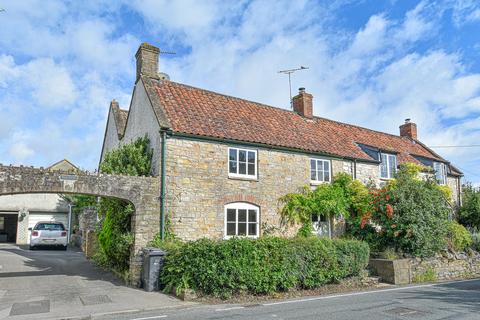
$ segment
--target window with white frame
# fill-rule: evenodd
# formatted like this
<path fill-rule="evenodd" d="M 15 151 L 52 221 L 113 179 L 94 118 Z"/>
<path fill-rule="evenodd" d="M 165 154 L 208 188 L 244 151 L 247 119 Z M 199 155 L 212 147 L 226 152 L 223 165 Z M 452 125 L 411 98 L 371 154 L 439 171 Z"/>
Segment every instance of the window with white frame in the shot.
<path fill-rule="evenodd" d="M 393 178 L 397 168 L 397 162 L 396 155 L 384 153 L 381 153 L 380 175 L 382 177 L 380 178 L 389 179 Z"/>
<path fill-rule="evenodd" d="M 433 165 L 434 170 L 436 179 L 439 184 L 444 185 L 447 183 L 447 179 L 446 170 L 445 164 L 438 162 L 434 162 Z"/>
<path fill-rule="evenodd" d="M 331 180 L 330 160 L 318 159 L 310 159 L 310 166 L 311 182 L 330 182 Z"/>
<path fill-rule="evenodd" d="M 257 176 L 257 151 L 253 150 L 238 148 L 229 148 L 229 176 L 237 177 L 256 178 Z"/>
<path fill-rule="evenodd" d="M 225 206 L 225 238 L 229 238 L 234 236 L 255 237 L 259 237 L 259 207 L 248 203 L 239 202 L 237 203 L 232 203 Z"/>

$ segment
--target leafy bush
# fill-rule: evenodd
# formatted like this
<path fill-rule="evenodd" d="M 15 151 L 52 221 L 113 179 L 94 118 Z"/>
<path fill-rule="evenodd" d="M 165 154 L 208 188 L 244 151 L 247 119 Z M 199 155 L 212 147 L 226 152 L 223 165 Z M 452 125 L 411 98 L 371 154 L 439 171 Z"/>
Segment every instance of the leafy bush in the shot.
<path fill-rule="evenodd" d="M 477 251 L 480 252 L 480 232 L 473 232 L 471 233 L 472 239 L 472 249 Z"/>
<path fill-rule="evenodd" d="M 131 217 L 135 209 L 132 204 L 124 200 L 109 198 L 103 198 L 98 202 L 97 211 L 102 220 L 98 235 L 99 245 L 99 249 L 95 256 L 96 262 L 104 267 L 112 269 L 117 272 L 123 274 L 128 271 L 131 248 L 133 241 L 133 236 L 131 233 Z M 151 166 L 152 152 L 149 146 L 149 140 L 146 136 L 145 138 L 140 138 L 129 144 L 124 145 L 106 154 L 100 166 L 101 172 L 111 174 L 119 174 L 137 176 L 145 176 L 150 174 Z"/>
<path fill-rule="evenodd" d="M 314 288 L 350 276 L 358 275 L 368 264 L 369 251 L 368 244 L 352 240 L 338 240 L 320 239 L 315 237 L 290 239 L 273 237 L 264 237 L 256 240 L 235 238 L 223 241 L 217 241 L 204 239 L 193 242 L 189 242 L 171 249 L 167 255 L 161 277 L 161 281 L 165 286 L 166 291 L 191 289 L 204 294 L 222 297 L 227 297 L 240 292 L 246 292 L 254 294 L 263 294 L 287 290 L 293 288 Z"/>
<path fill-rule="evenodd" d="M 374 250 L 381 251 L 388 247 L 394 247 L 397 251 L 417 256 L 431 256 L 445 247 L 449 208 L 449 204 L 444 192 L 438 188 L 437 183 L 432 179 L 423 180 L 418 178 L 417 167 L 410 165 L 402 165 L 396 176 L 395 180 L 390 181 L 386 188 L 379 190 L 372 190 L 370 193 L 372 197 L 372 206 L 369 211 L 364 212 L 361 218 L 350 219 L 349 230 L 355 237 L 368 242 Z"/>
<path fill-rule="evenodd" d="M 466 228 L 460 224 L 452 221 L 448 225 L 448 242 L 450 247 L 456 251 L 464 251 L 468 247 L 472 245 L 473 241 L 472 236 Z"/>
<path fill-rule="evenodd" d="M 472 185 L 468 184 L 463 187 L 463 204 L 459 212 L 459 222 L 464 225 L 472 229 L 480 229 L 480 189 L 475 189 Z"/>
<path fill-rule="evenodd" d="M 311 219 L 312 215 L 321 213 L 329 217 L 341 217 L 358 216 L 358 213 L 367 210 L 370 204 L 370 199 L 368 189 L 360 181 L 354 180 L 346 173 L 339 173 L 334 178 L 332 184 L 324 184 L 317 186 L 313 191 L 309 186 L 305 186 L 300 192 L 288 194 L 279 199 L 283 206 L 281 213 L 283 221 L 293 225 L 300 223 L 301 227 L 298 232 L 298 236 L 310 236 L 312 233 L 312 226 Z"/>

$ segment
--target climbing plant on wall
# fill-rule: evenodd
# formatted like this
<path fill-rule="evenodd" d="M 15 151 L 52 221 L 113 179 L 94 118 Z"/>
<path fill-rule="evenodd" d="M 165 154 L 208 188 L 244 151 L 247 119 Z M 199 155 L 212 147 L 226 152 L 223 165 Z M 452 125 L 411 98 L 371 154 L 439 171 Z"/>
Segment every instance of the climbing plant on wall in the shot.
<path fill-rule="evenodd" d="M 97 208 L 99 216 L 103 220 L 98 235 L 99 245 L 99 249 L 95 258 L 98 263 L 119 273 L 125 275 L 128 270 L 130 253 L 133 242 L 133 236 L 131 232 L 131 217 L 135 209 L 132 204 L 124 200 L 109 198 L 102 198 L 98 203 Z M 144 137 L 136 140 L 131 143 L 124 145 L 105 154 L 105 156 L 100 166 L 100 172 L 110 174 L 118 174 L 136 176 L 147 176 L 151 174 L 152 151 L 150 147 L 150 143 L 148 137 Z"/>

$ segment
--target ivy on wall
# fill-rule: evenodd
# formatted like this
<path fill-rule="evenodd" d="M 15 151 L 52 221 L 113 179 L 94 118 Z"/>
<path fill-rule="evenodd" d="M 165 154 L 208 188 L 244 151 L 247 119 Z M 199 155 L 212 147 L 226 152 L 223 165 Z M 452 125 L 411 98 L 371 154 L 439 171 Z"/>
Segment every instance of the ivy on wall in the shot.
<path fill-rule="evenodd" d="M 125 276 L 129 268 L 129 260 L 131 248 L 133 244 L 133 235 L 131 231 L 131 218 L 135 209 L 132 204 L 124 200 L 109 198 L 101 198 L 97 205 L 97 210 L 102 222 L 98 232 L 99 249 L 95 257 L 96 262 L 101 265 Z M 135 176 L 149 176 L 151 172 L 151 167 L 153 151 L 150 147 L 150 140 L 146 137 L 144 137 L 106 153 L 100 167 L 101 173 L 126 175 Z"/>

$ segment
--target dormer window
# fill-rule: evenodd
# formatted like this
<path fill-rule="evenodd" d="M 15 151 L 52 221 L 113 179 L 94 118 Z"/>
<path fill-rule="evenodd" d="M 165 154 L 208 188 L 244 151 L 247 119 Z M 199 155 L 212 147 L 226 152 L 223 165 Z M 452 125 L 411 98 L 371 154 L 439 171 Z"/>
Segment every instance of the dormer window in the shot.
<path fill-rule="evenodd" d="M 397 166 L 397 162 L 396 155 L 384 153 L 381 153 L 380 175 L 382 179 L 393 179 L 396 172 Z"/>
<path fill-rule="evenodd" d="M 437 181 L 437 183 L 441 185 L 445 185 L 447 182 L 446 167 L 444 163 L 438 162 L 433 162 L 433 168 L 435 173 L 435 177 Z"/>

